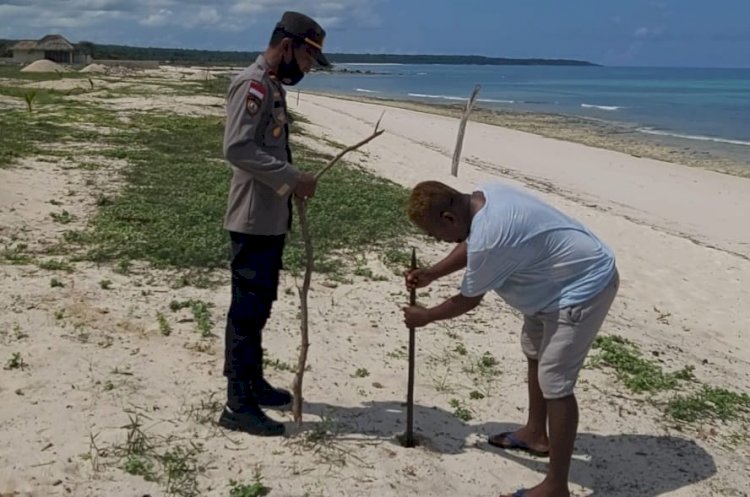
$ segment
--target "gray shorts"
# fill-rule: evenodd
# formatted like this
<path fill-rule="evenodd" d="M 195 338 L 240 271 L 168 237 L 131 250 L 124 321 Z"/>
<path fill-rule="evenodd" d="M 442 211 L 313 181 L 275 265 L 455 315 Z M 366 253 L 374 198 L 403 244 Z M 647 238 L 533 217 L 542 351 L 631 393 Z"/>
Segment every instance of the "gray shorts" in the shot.
<path fill-rule="evenodd" d="M 606 317 L 619 288 L 619 275 L 616 269 L 610 282 L 599 294 L 584 303 L 561 309 L 557 311 L 538 313 L 532 316 L 525 316 L 521 337 L 522 350 L 528 358 L 538 360 L 538 379 L 544 399 L 558 399 L 572 395 L 580 370 L 600 328 Z"/>

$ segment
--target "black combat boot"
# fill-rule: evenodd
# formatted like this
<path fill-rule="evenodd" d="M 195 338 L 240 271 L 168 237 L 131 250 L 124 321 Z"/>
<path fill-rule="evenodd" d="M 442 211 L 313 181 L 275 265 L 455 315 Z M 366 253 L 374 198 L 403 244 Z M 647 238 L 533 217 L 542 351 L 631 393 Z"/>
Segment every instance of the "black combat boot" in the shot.
<path fill-rule="evenodd" d="M 272 387 L 263 377 L 260 380 L 252 382 L 252 392 L 257 402 L 260 406 L 271 407 L 285 407 L 290 405 L 292 401 L 292 396 L 290 392 L 284 389 L 276 388 Z"/>
<path fill-rule="evenodd" d="M 253 394 L 247 381 L 229 379 L 227 393 L 228 400 L 217 423 L 222 427 L 233 430 L 261 436 L 282 436 L 285 432 L 284 425 L 266 416 L 259 406 Z"/>

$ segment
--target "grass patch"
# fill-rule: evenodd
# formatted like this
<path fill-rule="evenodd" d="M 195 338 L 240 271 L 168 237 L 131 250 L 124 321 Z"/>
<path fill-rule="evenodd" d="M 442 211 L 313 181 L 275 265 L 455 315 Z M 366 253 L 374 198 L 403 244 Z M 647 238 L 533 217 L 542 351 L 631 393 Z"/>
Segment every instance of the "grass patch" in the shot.
<path fill-rule="evenodd" d="M 354 372 L 354 377 L 359 378 L 364 378 L 369 376 L 370 375 L 369 371 L 365 368 L 359 368 Z"/>
<path fill-rule="evenodd" d="M 10 358 L 6 363 L 4 369 L 9 370 L 20 369 L 22 370 L 28 367 L 27 363 L 23 359 L 21 353 L 16 352 L 12 354 Z"/>
<path fill-rule="evenodd" d="M 58 213 L 51 213 L 50 216 L 55 222 L 62 224 L 68 224 L 76 220 L 76 216 L 72 214 L 66 210 L 64 210 Z"/>
<path fill-rule="evenodd" d="M 197 80 L 198 93 L 219 97 L 225 97 L 227 93 L 228 87 L 230 82 L 230 78 L 226 76 L 218 76 L 214 79 L 204 80 Z M 190 94 L 194 94 L 196 93 L 192 88 Z"/>
<path fill-rule="evenodd" d="M 126 472 L 132 475 L 141 476 L 147 481 L 157 481 L 158 477 L 156 471 L 154 462 L 148 458 L 138 455 L 131 455 L 126 458 L 122 468 Z"/>
<path fill-rule="evenodd" d="M 157 266 L 214 268 L 227 266 L 229 253 L 227 236 L 222 226 L 226 204 L 230 171 L 222 157 L 222 127 L 211 117 L 166 116 L 149 114 L 134 116 L 130 132 L 113 137 L 123 146 L 115 150 L 105 151 L 104 155 L 127 160 L 130 165 L 124 172 L 127 184 L 122 193 L 100 209 L 93 222 L 93 247 L 89 256 L 98 261 L 121 259 L 146 260 Z M 403 213 L 408 191 L 399 186 L 360 169 L 342 164 L 328 173 L 308 207 L 308 213 L 316 251 L 316 269 L 323 272 L 341 269 L 341 257 L 354 256 L 377 247 L 395 255 L 396 240 L 414 232 Z M 296 225 L 290 235 L 284 262 L 289 270 L 298 271 L 303 268 L 303 245 Z M 295 161 L 303 170 L 316 171 L 327 162 L 327 157 L 300 146 L 294 146 Z M 132 143 L 138 143 L 141 148 L 133 148 Z"/>
<path fill-rule="evenodd" d="M 82 79 L 87 77 L 86 73 L 81 73 L 77 71 L 53 73 L 21 72 L 22 66 L 20 65 L 15 66 L 11 65 L 0 65 L 0 78 L 16 79 L 28 81 L 42 81 L 66 79 Z"/>
<path fill-rule="evenodd" d="M 687 366 L 677 371 L 666 373 L 658 362 L 643 358 L 641 353 L 633 343 L 621 337 L 613 335 L 609 336 L 598 336 L 592 348 L 598 351 L 592 358 L 591 362 L 592 366 L 606 366 L 614 369 L 617 376 L 627 388 L 636 393 L 656 392 L 675 389 L 681 381 L 689 381 L 694 379 L 692 372 L 694 368 Z"/>
<path fill-rule="evenodd" d="M 264 485 L 262 475 L 259 469 L 256 468 L 252 483 L 248 484 L 241 484 L 235 481 L 230 480 L 231 489 L 230 487 L 229 497 L 262 497 L 268 495 L 271 489 Z"/>
<path fill-rule="evenodd" d="M 215 118 L 194 118 L 145 114 L 134 116 L 129 134 L 112 138 L 122 146 L 114 150 L 105 151 L 103 155 L 128 160 L 129 166 L 123 171 L 127 184 L 119 196 L 112 198 L 110 203 L 101 207 L 93 222 L 92 240 L 95 245 L 89 255 L 95 260 L 146 260 L 158 267 L 172 266 L 183 267 L 216 267 L 224 265 L 228 258 L 228 241 L 221 225 L 224 212 L 229 175 L 229 169 L 220 162 L 222 131 Z"/>
<path fill-rule="evenodd" d="M 157 317 L 160 333 L 165 336 L 169 336 L 172 332 L 172 328 L 169 322 L 165 316 L 161 312 L 157 312 Z"/>
<path fill-rule="evenodd" d="M 415 234 L 414 230 L 408 222 L 404 212 L 408 191 L 402 187 L 359 168 L 347 165 L 338 165 L 328 172 L 320 184 L 315 198 L 309 203 L 308 211 L 316 258 L 316 270 L 323 272 L 330 271 L 336 267 L 336 256 L 346 258 L 354 264 L 367 250 L 376 250 L 386 254 L 393 254 L 400 245 L 399 241 L 405 236 Z M 284 258 L 287 266 L 290 270 L 301 270 L 304 266 L 304 249 L 299 231 L 295 229 L 290 235 L 290 242 Z M 304 165 L 303 169 L 316 171 L 327 163 L 327 158 L 304 148 L 297 147 L 298 162 Z"/>
<path fill-rule="evenodd" d="M 296 372 L 296 366 L 291 365 L 291 364 L 280 360 L 276 358 L 272 359 L 268 357 L 264 354 L 263 360 L 263 364 L 265 368 L 272 368 L 278 371 L 283 371 Z"/>
<path fill-rule="evenodd" d="M 728 421 L 746 418 L 750 411 L 750 395 L 743 393 L 736 393 L 723 388 L 718 388 L 704 385 L 699 392 L 689 395 L 680 395 L 669 401 L 666 408 L 666 413 L 675 420 L 689 423 L 714 420 Z"/>
<path fill-rule="evenodd" d="M 199 487 L 198 476 L 204 473 L 206 469 L 197 459 L 204 449 L 191 441 L 175 443 L 173 438 L 150 435 L 142 425 L 145 417 L 137 413 L 129 413 L 129 423 L 122 428 L 126 430 L 126 441 L 108 448 L 97 448 L 92 435 L 92 448 L 90 458 L 94 461 L 98 461 L 100 457 L 113 457 L 117 459 L 119 467 L 130 474 L 141 476 L 148 481 L 158 482 L 163 488 L 166 495 L 185 497 L 196 497 L 202 494 Z"/>
<path fill-rule="evenodd" d="M 470 421 L 473 417 L 470 410 L 467 408 L 463 402 L 457 399 L 451 399 L 449 404 L 454 410 L 454 414 L 461 420 L 465 422 Z"/>
<path fill-rule="evenodd" d="M 20 158 L 41 152 L 38 143 L 56 143 L 62 140 L 66 134 L 66 130 L 63 126 L 46 121 L 40 113 L 31 114 L 26 111 L 7 109 L 0 112 L 0 127 L 3 131 L 0 135 L 0 167 L 6 167 Z"/>
<path fill-rule="evenodd" d="M 27 248 L 28 248 L 26 244 L 17 244 L 16 246 L 10 246 L 6 245 L 0 253 L 0 262 L 7 263 L 5 264 L 21 265 L 31 264 L 34 260 L 32 256 L 26 253 Z"/>
<path fill-rule="evenodd" d="M 56 271 L 73 272 L 73 267 L 68 263 L 64 261 L 53 259 L 47 259 L 49 260 L 42 261 L 38 263 L 38 267 L 45 270 Z"/>
<path fill-rule="evenodd" d="M 184 301 L 172 301 L 170 304 L 170 309 L 174 312 L 184 308 L 190 308 L 194 317 L 198 331 L 200 332 L 202 337 L 208 337 L 212 336 L 211 330 L 213 325 L 209 308 L 213 306 L 212 304 L 197 300 L 191 300 Z"/>
<path fill-rule="evenodd" d="M 69 150 L 62 151 L 50 150 L 50 145 L 71 142 L 85 143 L 102 142 L 102 135 L 96 132 L 79 128 L 75 126 L 82 123 L 100 126 L 115 127 L 120 126 L 114 113 L 90 104 L 67 99 L 64 93 L 58 91 L 41 89 L 36 92 L 33 102 L 34 113 L 30 113 L 25 109 L 4 109 L 0 114 L 0 155 L 0 167 L 7 167 L 20 158 L 36 154 L 59 155 L 66 156 L 71 155 Z M 18 99 L 25 106 L 25 96 L 30 92 L 28 88 L 0 86 L 0 94 Z M 85 153 L 86 149 L 81 148 L 81 153 Z"/>

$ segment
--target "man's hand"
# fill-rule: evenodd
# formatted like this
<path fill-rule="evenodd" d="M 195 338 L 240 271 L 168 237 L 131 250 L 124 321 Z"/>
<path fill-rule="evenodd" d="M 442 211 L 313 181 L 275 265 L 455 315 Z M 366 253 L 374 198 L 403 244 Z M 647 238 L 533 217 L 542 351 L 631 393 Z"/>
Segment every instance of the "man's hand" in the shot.
<path fill-rule="evenodd" d="M 317 181 L 316 177 L 312 174 L 308 173 L 300 173 L 298 179 L 297 184 L 294 190 L 294 194 L 298 197 L 305 199 L 312 198 L 315 193 L 317 185 Z"/>
<path fill-rule="evenodd" d="M 430 317 L 428 309 L 417 305 L 403 308 L 404 316 L 404 321 L 407 326 L 416 328 L 425 326 L 431 323 L 432 321 Z"/>
<path fill-rule="evenodd" d="M 407 270 L 404 274 L 405 276 L 406 286 L 408 290 L 426 287 L 436 279 L 428 269 L 416 269 L 414 270 Z"/>

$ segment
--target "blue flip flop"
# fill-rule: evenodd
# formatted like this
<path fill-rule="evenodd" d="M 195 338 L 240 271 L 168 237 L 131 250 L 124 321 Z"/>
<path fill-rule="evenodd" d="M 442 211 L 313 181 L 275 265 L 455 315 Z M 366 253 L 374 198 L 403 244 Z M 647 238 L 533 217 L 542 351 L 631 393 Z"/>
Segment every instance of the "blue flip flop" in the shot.
<path fill-rule="evenodd" d="M 524 497 L 525 493 L 526 493 L 526 489 L 525 489 L 521 488 L 523 489 L 519 489 L 514 493 L 513 493 L 511 497 Z"/>
<path fill-rule="evenodd" d="M 504 432 L 497 435 L 488 436 L 488 443 L 492 446 L 507 450 L 519 450 L 524 451 L 536 457 L 549 457 L 549 451 L 539 451 L 531 448 L 526 444 L 520 440 L 511 432 Z"/>

